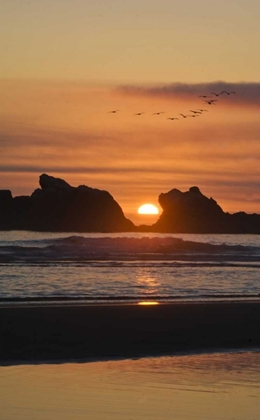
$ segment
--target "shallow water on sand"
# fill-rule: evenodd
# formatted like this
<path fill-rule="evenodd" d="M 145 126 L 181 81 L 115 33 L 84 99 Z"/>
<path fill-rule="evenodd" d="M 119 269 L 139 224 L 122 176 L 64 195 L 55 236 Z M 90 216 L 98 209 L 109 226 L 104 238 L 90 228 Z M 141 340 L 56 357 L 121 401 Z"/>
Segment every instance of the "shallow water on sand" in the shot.
<path fill-rule="evenodd" d="M 191 420 L 221 420 L 255 420 L 259 418 L 260 408 L 260 352 L 246 352 L 242 353 L 227 353 L 180 356 L 77 364 L 73 363 L 57 365 L 30 365 L 6 367 L 0 367 L 0 418 L 6 420 L 24 419 L 29 420 L 79 420 L 83 419 L 98 420 L 162 420 L 166 419 Z"/>

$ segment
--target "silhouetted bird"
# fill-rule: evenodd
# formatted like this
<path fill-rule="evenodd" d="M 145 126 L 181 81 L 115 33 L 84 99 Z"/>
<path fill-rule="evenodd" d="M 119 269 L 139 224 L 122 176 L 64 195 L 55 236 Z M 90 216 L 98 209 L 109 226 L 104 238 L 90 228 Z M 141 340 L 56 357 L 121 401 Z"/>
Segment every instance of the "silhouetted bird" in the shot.
<path fill-rule="evenodd" d="M 214 104 L 215 106 L 215 102 L 219 101 L 217 100 L 207 100 L 209 101 L 205 100 L 206 103 L 210 105 Z"/>
<path fill-rule="evenodd" d="M 216 96 L 217 97 L 222 94 L 224 93 L 222 92 L 219 93 L 211 92 L 211 94 Z"/>
<path fill-rule="evenodd" d="M 193 112 L 195 114 L 202 114 L 202 111 L 198 110 L 190 110 L 190 112 Z"/>
<path fill-rule="evenodd" d="M 211 96 L 207 95 L 200 95 L 197 97 L 208 98 Z"/>
<path fill-rule="evenodd" d="M 143 112 L 142 112 L 141 113 L 137 113 L 133 115 L 140 116 L 144 114 Z"/>
<path fill-rule="evenodd" d="M 152 114 L 153 115 L 159 115 L 165 112 L 157 112 Z"/>
<path fill-rule="evenodd" d="M 174 121 L 172 120 L 178 120 L 178 118 L 170 117 L 166 119 Z"/>
<path fill-rule="evenodd" d="M 108 113 L 116 113 L 120 110 L 111 110 L 113 111 L 109 111 Z"/>
<path fill-rule="evenodd" d="M 229 95 L 232 94 L 236 94 L 236 92 L 232 91 L 231 92 L 223 91 L 220 93 Z"/>
<path fill-rule="evenodd" d="M 204 109 L 198 109 L 199 112 L 200 110 L 203 114 L 203 112 L 208 112 L 208 110 Z"/>
<path fill-rule="evenodd" d="M 191 115 L 185 115 L 180 113 L 179 115 L 180 115 L 184 118 L 191 117 Z"/>

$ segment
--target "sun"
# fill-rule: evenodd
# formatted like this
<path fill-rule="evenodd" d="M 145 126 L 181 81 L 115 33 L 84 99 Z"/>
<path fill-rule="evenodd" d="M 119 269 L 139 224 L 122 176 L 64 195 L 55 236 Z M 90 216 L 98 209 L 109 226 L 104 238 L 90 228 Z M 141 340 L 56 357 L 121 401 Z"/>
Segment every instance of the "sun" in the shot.
<path fill-rule="evenodd" d="M 144 204 L 138 208 L 138 214 L 154 215 L 159 214 L 159 210 L 158 209 L 155 205 L 151 204 Z"/>

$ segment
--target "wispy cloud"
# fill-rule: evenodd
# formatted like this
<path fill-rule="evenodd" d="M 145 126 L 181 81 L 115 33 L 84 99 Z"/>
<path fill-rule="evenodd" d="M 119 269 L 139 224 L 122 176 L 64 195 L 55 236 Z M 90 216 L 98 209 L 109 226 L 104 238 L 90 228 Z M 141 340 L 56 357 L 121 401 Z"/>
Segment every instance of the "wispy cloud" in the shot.
<path fill-rule="evenodd" d="M 10 129 L 5 122 L 3 122 L 0 131 L 0 150 L 14 148 L 22 148 L 24 149 L 31 146 L 40 148 L 53 147 L 51 148 L 66 147 L 71 147 L 73 141 L 73 148 L 82 148 L 88 146 L 94 146 L 97 148 L 104 143 L 104 141 L 110 142 L 113 141 L 113 136 L 105 135 L 101 133 L 88 131 L 87 130 L 75 131 L 77 130 L 71 131 L 53 128 L 46 128 L 35 125 L 34 126 L 25 124 L 18 126 L 17 131 L 14 127 L 14 122 L 10 123 Z M 0 123 L 1 125 L 1 118 Z"/>
<path fill-rule="evenodd" d="M 123 94 L 126 95 L 145 96 L 160 97 L 172 99 L 176 98 L 189 99 L 192 97 L 197 97 L 201 95 L 207 95 L 216 96 L 211 92 L 219 93 L 223 91 L 231 92 L 235 92 L 235 95 L 231 94 L 234 104 L 240 103 L 251 104 L 251 105 L 260 104 L 260 82 L 249 82 L 231 83 L 223 81 L 216 81 L 209 83 L 199 83 L 195 84 L 187 83 L 175 83 L 163 85 L 122 85 L 117 87 L 116 89 Z M 224 94 L 220 98 L 225 98 L 230 95 Z"/>

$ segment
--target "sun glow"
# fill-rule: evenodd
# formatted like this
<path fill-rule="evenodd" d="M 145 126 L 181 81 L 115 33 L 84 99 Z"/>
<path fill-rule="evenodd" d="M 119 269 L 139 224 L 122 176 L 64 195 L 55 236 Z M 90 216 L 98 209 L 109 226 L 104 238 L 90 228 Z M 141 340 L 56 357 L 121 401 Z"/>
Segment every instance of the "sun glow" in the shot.
<path fill-rule="evenodd" d="M 138 214 L 142 214 L 153 215 L 160 213 L 159 212 L 158 208 L 155 205 L 151 204 L 144 204 L 138 208 Z"/>

